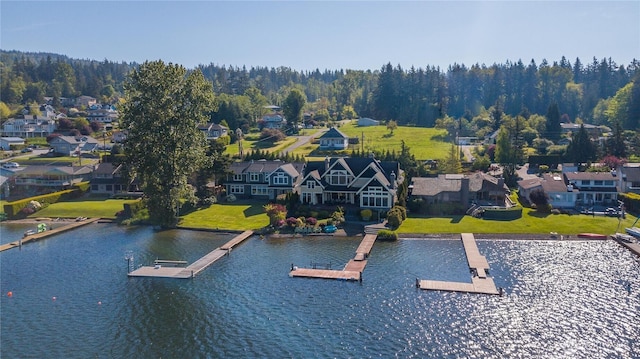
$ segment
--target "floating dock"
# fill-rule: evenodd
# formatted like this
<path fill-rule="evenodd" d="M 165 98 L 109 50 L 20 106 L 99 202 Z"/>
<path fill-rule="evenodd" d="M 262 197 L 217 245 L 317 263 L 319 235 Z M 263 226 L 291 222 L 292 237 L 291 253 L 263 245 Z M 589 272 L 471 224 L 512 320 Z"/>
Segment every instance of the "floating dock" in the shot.
<path fill-rule="evenodd" d="M 164 267 L 159 264 L 152 266 L 143 266 L 129 273 L 128 276 L 135 277 L 147 277 L 166 278 L 185 279 L 194 277 L 219 259 L 231 252 L 232 248 L 239 244 L 255 233 L 249 230 L 242 233 L 232 239 L 220 247 L 215 249 L 186 267 Z M 160 260 L 155 263 L 160 263 L 164 262 L 173 264 L 185 262 L 181 261 L 166 261 Z"/>
<path fill-rule="evenodd" d="M 41 232 L 28 235 L 24 237 L 17 241 L 2 245 L 0 245 L 0 252 L 13 248 L 19 247 L 24 244 L 29 242 L 46 238 L 53 236 L 60 233 L 66 232 L 79 227 L 96 222 L 101 218 L 88 218 L 83 220 L 72 222 L 55 222 L 47 223 L 47 227 L 51 228 L 55 224 L 55 228 L 46 230 Z"/>
<path fill-rule="evenodd" d="M 479 251 L 473 234 L 469 233 L 462 233 L 461 237 L 467 259 L 468 265 L 472 273 L 472 283 L 452 282 L 443 281 L 423 280 L 416 279 L 416 286 L 421 289 L 426 290 L 430 290 L 485 294 L 499 295 L 500 291 L 496 287 L 493 279 L 487 276 L 489 266 L 486 257 L 482 256 Z"/>
<path fill-rule="evenodd" d="M 292 277 L 321 278 L 324 279 L 331 279 L 353 281 L 362 281 L 362 273 L 368 261 L 367 259 L 374 244 L 377 237 L 377 234 L 366 234 L 362 240 L 356 251 L 355 257 L 346 264 L 343 270 L 318 269 L 312 268 L 299 268 L 292 266 L 292 269 L 289 274 Z"/>

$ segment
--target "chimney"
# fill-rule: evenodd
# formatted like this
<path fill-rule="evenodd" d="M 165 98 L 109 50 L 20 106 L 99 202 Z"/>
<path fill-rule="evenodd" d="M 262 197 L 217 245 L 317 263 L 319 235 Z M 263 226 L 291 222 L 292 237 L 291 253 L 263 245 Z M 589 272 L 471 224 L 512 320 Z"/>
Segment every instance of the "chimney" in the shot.
<path fill-rule="evenodd" d="M 330 161 L 328 156 L 326 156 L 325 159 L 325 170 L 326 172 L 329 168 L 329 165 Z"/>
<path fill-rule="evenodd" d="M 392 171 L 390 175 L 391 183 L 391 188 L 394 189 L 396 185 L 396 179 L 397 181 L 396 175 L 394 171 Z"/>

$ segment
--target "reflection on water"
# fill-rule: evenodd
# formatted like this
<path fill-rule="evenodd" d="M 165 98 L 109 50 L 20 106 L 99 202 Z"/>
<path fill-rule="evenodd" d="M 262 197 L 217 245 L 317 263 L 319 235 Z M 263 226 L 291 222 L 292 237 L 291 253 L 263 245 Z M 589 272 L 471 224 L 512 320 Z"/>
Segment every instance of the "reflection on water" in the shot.
<path fill-rule="evenodd" d="M 97 224 L 1 253 L 1 357 L 138 358 L 235 357 L 496 357 L 640 357 L 637 339 L 640 332 L 640 261 L 614 242 L 558 241 L 478 241 L 479 248 L 489 261 L 496 284 L 507 289 L 504 297 L 415 290 L 415 278 L 469 282 L 470 278 L 460 240 L 402 240 L 394 243 L 376 242 L 361 283 L 287 277 L 291 264 L 305 266 L 312 262 L 331 262 L 334 269 L 340 269 L 354 254 L 360 240 L 343 238 L 267 239 L 252 238 L 192 280 L 126 278 L 125 251 L 133 251 L 137 265 L 151 263 L 155 258 L 193 261 L 227 241 L 231 236 L 201 232 L 179 231 L 154 232 L 147 228 L 128 228 Z"/>

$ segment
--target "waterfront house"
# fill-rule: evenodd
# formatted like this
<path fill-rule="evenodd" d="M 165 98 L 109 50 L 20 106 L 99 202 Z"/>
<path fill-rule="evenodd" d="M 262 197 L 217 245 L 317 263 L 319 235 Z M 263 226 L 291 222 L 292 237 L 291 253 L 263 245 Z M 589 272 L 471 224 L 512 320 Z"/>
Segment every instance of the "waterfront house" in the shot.
<path fill-rule="evenodd" d="M 115 166 L 113 163 L 104 162 L 97 165 L 94 170 L 90 182 L 91 193 L 96 194 L 105 194 L 112 195 L 123 192 L 127 192 L 129 187 L 128 183 L 121 173 L 122 165 Z"/>
<path fill-rule="evenodd" d="M 14 176 L 15 180 L 15 186 L 22 190 L 36 194 L 39 193 L 46 193 L 69 188 L 71 185 L 90 180 L 93 172 L 93 167 L 89 166 L 58 166 L 34 165 L 25 167 L 23 170 L 15 172 Z"/>
<path fill-rule="evenodd" d="M 227 194 L 233 194 L 239 198 L 259 198 L 273 200 L 279 195 L 293 192 L 299 180 L 305 166 L 305 163 L 293 162 L 291 163 L 278 160 L 258 160 L 256 161 L 246 161 L 233 163 L 230 167 L 230 172 L 223 184 Z"/>
<path fill-rule="evenodd" d="M 617 178 L 610 172 L 563 172 L 566 185 L 572 192 L 576 192 L 575 201 L 575 208 L 599 206 L 617 206 L 617 193 L 618 195 Z"/>
<path fill-rule="evenodd" d="M 334 127 L 333 127 L 320 136 L 319 139 L 320 144 L 319 149 L 322 150 L 344 150 L 348 148 L 349 141 L 349 137 Z"/>
<path fill-rule="evenodd" d="M 485 206 L 511 206 L 509 198 L 509 189 L 504 182 L 504 178 L 497 178 L 482 172 L 477 172 L 471 175 L 455 174 L 442 174 L 435 177 L 413 177 L 410 186 L 410 194 L 412 198 L 420 198 L 424 200 L 427 205 L 443 203 L 455 203 L 465 208 L 473 204 Z"/>
<path fill-rule="evenodd" d="M 313 205 L 325 204 L 336 205 L 351 205 L 359 207 L 385 211 L 390 209 L 397 200 L 397 189 L 402 180 L 403 173 L 397 161 L 380 161 L 373 158 L 327 158 L 323 161 L 313 161 L 308 163 L 305 169 L 304 176 L 299 185 L 297 191 L 300 195 L 301 203 Z"/>
<path fill-rule="evenodd" d="M 263 116 L 258 122 L 261 129 L 267 128 L 270 129 L 281 129 L 286 126 L 287 122 L 286 119 L 281 112 L 280 113 L 281 108 L 277 106 L 272 105 L 270 106 L 266 106 L 264 107 L 272 112 Z"/>
<path fill-rule="evenodd" d="M 627 193 L 627 192 L 640 194 L 640 163 L 628 163 L 618 168 L 616 175 L 618 185 L 620 192 Z"/>
<path fill-rule="evenodd" d="M 542 190 L 542 185 L 543 179 L 539 177 L 525 179 L 517 182 L 518 186 L 518 195 L 526 201 L 530 202 L 530 195 L 533 191 L 538 190 Z"/>

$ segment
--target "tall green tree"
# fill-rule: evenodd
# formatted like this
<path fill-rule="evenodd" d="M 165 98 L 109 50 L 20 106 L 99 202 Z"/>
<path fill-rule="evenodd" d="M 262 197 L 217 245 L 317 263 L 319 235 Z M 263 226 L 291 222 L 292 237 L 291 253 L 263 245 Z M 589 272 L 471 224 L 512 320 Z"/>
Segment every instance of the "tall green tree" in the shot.
<path fill-rule="evenodd" d="M 302 110 L 306 102 L 306 97 L 303 92 L 296 88 L 293 88 L 289 93 L 285 100 L 283 108 L 283 112 L 288 123 L 291 126 L 294 133 L 298 133 L 298 124 L 302 124 Z"/>
<path fill-rule="evenodd" d="M 589 135 L 587 131 L 582 124 L 580 128 L 572 137 L 572 141 L 569 145 L 567 149 L 567 156 L 570 161 L 576 164 L 589 163 L 596 159 L 596 148 L 590 139 Z"/>
<path fill-rule="evenodd" d="M 562 130 L 560 122 L 560 114 L 557 103 L 553 102 L 549 106 L 547 110 L 546 119 L 545 134 L 545 138 L 555 141 L 559 140 L 561 135 Z"/>
<path fill-rule="evenodd" d="M 125 148 L 128 163 L 139 179 L 146 198 L 151 221 L 162 227 L 174 227 L 177 223 L 181 200 L 192 197 L 193 191 L 187 181 L 189 176 L 200 169 L 205 160 L 206 139 L 203 133 L 196 128 L 199 123 L 205 123 L 212 108 L 214 97 L 211 83 L 207 82 L 199 70 L 189 73 L 182 65 L 166 64 L 162 61 L 146 62 L 131 73 L 124 85 L 126 100 L 122 107 L 122 126 L 128 133 Z"/>
<path fill-rule="evenodd" d="M 611 137 L 605 142 L 606 150 L 607 154 L 612 155 L 618 158 L 627 158 L 627 151 L 624 139 L 624 131 L 619 121 L 615 123 L 613 133 Z"/>

